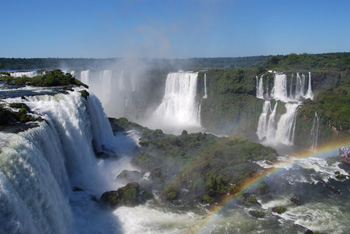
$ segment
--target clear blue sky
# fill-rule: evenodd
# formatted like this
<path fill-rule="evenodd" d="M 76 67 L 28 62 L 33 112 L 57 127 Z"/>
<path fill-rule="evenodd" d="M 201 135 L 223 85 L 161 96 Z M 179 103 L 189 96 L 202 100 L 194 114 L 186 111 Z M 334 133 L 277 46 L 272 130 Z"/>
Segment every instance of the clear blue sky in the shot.
<path fill-rule="evenodd" d="M 76 58 L 145 57 L 179 58 L 200 57 L 228 57 L 299 53 L 350 52 L 350 1 L 346 0 L 172 0 L 63 0 L 1 0 L 0 5 L 0 57 L 72 57 Z"/>

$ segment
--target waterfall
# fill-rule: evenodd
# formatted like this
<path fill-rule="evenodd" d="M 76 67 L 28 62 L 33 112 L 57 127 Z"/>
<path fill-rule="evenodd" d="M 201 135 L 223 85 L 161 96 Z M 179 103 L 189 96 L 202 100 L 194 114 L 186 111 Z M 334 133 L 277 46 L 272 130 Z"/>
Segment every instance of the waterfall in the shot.
<path fill-rule="evenodd" d="M 207 99 L 207 85 L 206 76 L 206 72 L 204 75 L 204 94 L 203 99 Z"/>
<path fill-rule="evenodd" d="M 136 83 L 135 78 L 135 74 L 134 72 L 131 76 L 131 82 L 132 92 L 135 92 L 136 90 Z"/>
<path fill-rule="evenodd" d="M 309 74 L 307 93 L 305 95 L 305 82 L 306 78 L 304 74 L 300 75 L 298 72 L 296 75 L 296 80 L 293 73 L 288 83 L 287 74 L 274 72 L 274 84 L 269 97 L 268 94 L 268 87 L 264 96 L 263 91 L 263 84 L 262 77 L 256 77 L 256 97 L 265 99 L 262 111 L 260 115 L 256 132 L 259 140 L 263 140 L 268 144 L 277 144 L 292 145 L 294 141 L 295 121 L 297 108 L 301 103 L 303 98 L 313 98 L 311 83 L 311 71 Z M 286 109 L 286 112 L 282 114 L 279 120 L 275 120 L 277 105 L 277 101 L 272 111 L 271 108 L 270 99 L 283 102 Z M 266 88 L 268 84 L 266 81 Z"/>
<path fill-rule="evenodd" d="M 269 93 L 269 82 L 268 84 L 269 80 L 269 77 L 266 77 L 266 89 L 264 98 L 266 99 L 270 98 Z"/>
<path fill-rule="evenodd" d="M 286 103 L 285 106 L 287 110 L 286 113 L 283 114 L 278 122 L 277 127 L 276 133 L 275 137 L 274 142 L 280 142 L 286 145 L 292 145 L 293 143 L 295 124 L 296 112 L 299 105 L 299 104 Z"/>
<path fill-rule="evenodd" d="M 98 95 L 100 100 L 104 103 L 108 103 L 111 97 L 111 93 L 112 89 L 111 90 L 112 84 L 112 71 L 110 70 L 104 70 L 100 72 L 99 83 L 101 84 L 98 86 L 94 86 L 92 87 L 92 91 L 97 95 Z"/>
<path fill-rule="evenodd" d="M 267 133 L 267 118 L 268 112 L 270 109 L 271 104 L 270 101 L 265 101 L 264 103 L 262 112 L 259 118 L 258 124 L 257 133 L 259 140 L 261 140 L 266 137 Z"/>
<path fill-rule="evenodd" d="M 310 147 L 310 151 L 315 151 L 318 143 L 319 124 L 319 118 L 317 114 L 317 112 L 315 112 L 315 115 L 313 123 L 310 134 L 310 143 L 311 143 Z"/>
<path fill-rule="evenodd" d="M 149 124 L 146 124 L 156 128 L 160 126 L 163 129 L 171 128 L 180 129 L 195 127 L 200 127 L 200 122 L 199 115 L 198 104 L 196 100 L 197 88 L 197 79 L 198 73 L 194 72 L 178 72 L 174 73 L 169 73 L 167 76 L 165 88 L 165 92 L 161 103 L 153 114 Z"/>
<path fill-rule="evenodd" d="M 287 76 L 284 74 L 278 74 L 276 73 L 274 77 L 274 86 L 272 90 L 271 95 L 275 100 L 287 101 L 288 97 L 287 86 Z"/>
<path fill-rule="evenodd" d="M 311 72 L 307 73 L 309 74 L 308 84 L 308 88 L 307 93 L 305 97 L 306 99 L 308 98 L 312 100 L 314 95 L 313 96 L 311 81 Z"/>
<path fill-rule="evenodd" d="M 258 76 L 256 78 L 257 82 L 256 89 L 256 97 L 262 99 L 264 99 L 263 81 L 263 75 L 261 75 L 260 78 L 260 80 Z"/>
<path fill-rule="evenodd" d="M 299 74 L 300 73 L 297 73 L 297 77 L 295 91 L 295 99 L 298 99 L 296 100 L 301 99 L 299 98 L 303 96 L 303 91 L 302 86 L 303 88 L 302 80 Z"/>
<path fill-rule="evenodd" d="M 276 133 L 275 118 L 278 102 L 276 102 L 274 107 L 270 114 L 268 122 L 267 127 L 266 139 L 268 140 L 274 138 Z"/>
<path fill-rule="evenodd" d="M 21 77 L 25 76 L 29 77 L 33 77 L 38 75 L 37 72 L 38 71 L 30 71 L 26 72 L 14 72 L 10 73 L 11 76 L 16 77 Z"/>
<path fill-rule="evenodd" d="M 293 95 L 293 81 L 294 75 L 293 73 L 290 80 L 289 89 L 289 97 L 293 99 L 296 97 Z"/>
<path fill-rule="evenodd" d="M 120 76 L 118 78 L 118 83 L 119 81 L 118 88 L 119 86 L 119 91 L 122 91 L 124 88 L 124 73 L 123 69 L 120 73 Z"/>
<path fill-rule="evenodd" d="M 89 187 L 97 190 L 105 185 L 97 175 L 97 162 L 91 142 L 96 141 L 100 148 L 108 147 L 113 137 L 112 131 L 101 105 L 96 97 L 91 94 L 86 102 L 79 92 L 75 91 L 68 94 L 59 94 L 52 96 L 47 95 L 26 97 L 26 100 L 20 98 L 6 99 L 6 102 L 22 102 L 30 107 L 33 112 L 41 115 L 46 121 L 40 122 L 39 126 L 17 134 L 1 133 L 0 174 L 0 233 L 73 233 L 75 218 L 72 213 L 69 201 L 71 187 L 76 186 L 83 188 Z"/>
<path fill-rule="evenodd" d="M 82 82 L 87 85 L 90 86 L 89 77 L 89 70 L 84 70 L 86 71 L 81 71 L 80 79 L 81 81 Z"/>

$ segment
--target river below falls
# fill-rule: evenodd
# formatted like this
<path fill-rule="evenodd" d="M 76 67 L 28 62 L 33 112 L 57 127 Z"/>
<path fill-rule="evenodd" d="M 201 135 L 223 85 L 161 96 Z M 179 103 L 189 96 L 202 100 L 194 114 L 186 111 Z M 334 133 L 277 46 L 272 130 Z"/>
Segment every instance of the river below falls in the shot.
<path fill-rule="evenodd" d="M 279 158 L 282 166 L 272 173 L 260 180 L 266 182 L 269 187 L 269 194 L 262 196 L 257 196 L 258 204 L 248 207 L 242 205 L 234 199 L 222 206 L 218 205 L 214 210 L 203 204 L 181 204 L 181 200 L 177 205 L 161 202 L 157 197 L 157 191 L 154 191 L 155 199 L 144 204 L 134 207 L 121 207 L 109 212 L 106 219 L 100 219 L 107 230 L 118 233 L 223 233 L 304 233 L 308 229 L 322 233 L 349 233 L 350 227 L 349 223 L 350 211 L 350 182 L 348 178 L 340 180 L 336 178 L 336 173 L 349 175 L 350 167 L 339 162 L 336 156 L 325 158 L 310 157 L 298 160 L 290 156 L 283 156 Z M 272 208 L 277 206 L 285 206 L 288 210 L 282 214 L 272 213 Z M 261 218 L 256 218 L 250 215 L 250 210 L 257 210 L 265 212 L 265 216 Z M 131 167 L 124 160 L 121 166 L 116 161 L 112 162 L 116 167 Z M 296 205 L 290 199 L 297 196 L 300 200 L 300 205 Z M 269 166 L 263 162 L 256 162 L 262 166 Z M 108 169 L 116 171 L 110 164 Z M 116 187 L 122 186 L 115 181 Z M 95 217 L 97 212 L 92 209 Z M 73 211 L 78 209 L 73 207 Z M 244 192 L 249 192 L 249 189 Z"/>

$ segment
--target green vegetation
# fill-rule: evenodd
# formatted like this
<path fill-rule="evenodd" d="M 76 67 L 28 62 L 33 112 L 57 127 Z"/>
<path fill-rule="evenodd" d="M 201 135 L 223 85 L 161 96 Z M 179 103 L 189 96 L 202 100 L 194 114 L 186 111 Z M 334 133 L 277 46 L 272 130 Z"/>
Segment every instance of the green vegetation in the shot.
<path fill-rule="evenodd" d="M 234 58 L 230 57 L 224 58 L 201 58 L 179 59 L 141 59 L 141 62 L 153 67 L 162 69 L 167 68 L 172 70 L 187 69 L 215 68 L 238 67 L 251 67 L 259 65 L 271 56 L 252 56 L 250 57 L 238 57 Z M 66 65 L 72 67 L 80 69 L 97 68 L 105 67 L 116 63 L 121 60 L 119 58 L 105 59 L 90 59 L 58 58 L 34 58 L 30 59 L 20 58 L 0 58 L 0 69 L 5 70 L 29 70 L 45 68 L 48 69 L 52 69 Z"/>
<path fill-rule="evenodd" d="M 81 94 L 84 99 L 87 100 L 88 96 L 90 95 L 88 91 L 84 90 L 83 90 L 79 92 L 81 93 Z"/>
<path fill-rule="evenodd" d="M 1 77 L 0 78 L 1 81 L 6 81 L 6 84 L 11 85 L 29 85 L 42 87 L 63 86 L 72 85 L 83 86 L 87 88 L 89 87 L 76 79 L 69 73 L 65 73 L 58 69 L 55 69 L 51 71 L 45 71 L 43 75 L 39 75 L 32 78 L 26 77 L 27 76 L 21 77 L 17 77 L 17 78 L 9 76 Z"/>
<path fill-rule="evenodd" d="M 110 191 L 103 193 L 100 199 L 101 202 L 111 208 L 116 208 L 120 206 L 134 206 L 140 204 L 141 202 L 138 197 L 140 192 L 140 188 L 139 184 L 134 182 L 135 183 L 130 183 L 123 187 L 122 187 L 115 191 Z"/>
<path fill-rule="evenodd" d="M 222 134 L 232 134 L 245 132 L 248 136 L 256 131 L 256 125 L 262 109 L 263 100 L 257 100 L 255 96 L 256 94 L 256 76 L 261 72 L 261 68 L 231 69 L 211 69 L 206 72 L 208 92 L 208 99 L 203 99 L 201 102 L 201 120 L 202 124 L 207 130 L 216 132 Z M 204 96 L 204 90 L 203 81 L 199 81 L 199 97 Z M 198 79 L 200 80 L 204 78 L 204 73 L 199 73 Z"/>
<path fill-rule="evenodd" d="M 190 200 L 191 199 L 197 199 L 202 202 L 212 204 L 220 200 L 223 195 L 239 193 L 243 181 L 261 169 L 254 161 L 265 159 L 273 163 L 277 159 L 277 154 L 275 150 L 271 148 L 263 146 L 257 143 L 249 142 L 247 139 L 234 137 L 226 138 L 204 133 L 189 134 L 185 131 L 179 136 L 169 135 L 165 134 L 160 130 L 151 130 L 130 122 L 125 118 L 115 119 L 109 118 L 113 131 L 128 131 L 132 129 L 138 131 L 141 136 L 140 142 L 141 148 L 141 152 L 132 159 L 131 163 L 141 169 L 142 173 L 149 172 L 153 182 L 152 188 L 162 191 L 160 195 L 162 199 L 172 201 L 178 199 Z M 260 195 L 265 195 L 269 190 L 267 184 L 261 183 L 255 189 L 254 193 Z M 253 195 L 246 202 L 252 204 L 256 203 L 256 199 Z M 184 193 L 180 191 L 189 191 Z"/>
<path fill-rule="evenodd" d="M 337 174 L 336 177 L 338 179 L 345 179 L 348 177 L 346 175 L 342 174 Z"/>
<path fill-rule="evenodd" d="M 314 121 L 316 110 L 320 120 L 320 125 L 321 133 L 319 137 L 319 143 L 330 142 L 328 141 L 339 139 L 350 139 L 350 124 L 349 120 L 350 112 L 350 84 L 341 86 L 331 90 L 322 92 L 316 97 L 314 101 L 309 100 L 305 101 L 298 111 L 295 140 L 298 145 L 308 146 L 310 141 L 308 138 Z"/>
<path fill-rule="evenodd" d="M 279 55 L 270 57 L 268 60 L 261 65 L 267 68 L 277 70 L 312 70 L 316 69 L 333 70 L 337 70 L 341 71 L 350 70 L 350 53 L 336 53 L 314 54 L 306 54 L 308 53 L 301 54 L 297 54 L 293 53 L 285 56 Z"/>
<path fill-rule="evenodd" d="M 28 106 L 22 103 L 10 103 L 9 106 L 10 107 L 14 109 L 20 109 L 17 111 L 13 111 L 8 108 L 4 107 L 4 105 L 0 105 L 0 125 L 5 125 L 19 123 L 25 123 L 31 121 L 42 121 L 42 119 L 40 116 L 36 118 L 30 114 L 30 110 Z"/>
<path fill-rule="evenodd" d="M 265 212 L 263 211 L 254 210 L 250 210 L 249 213 L 250 215 L 256 218 L 263 218 L 265 216 Z"/>
<path fill-rule="evenodd" d="M 9 110 L 3 107 L 3 105 L 0 105 L 0 125 L 7 125 L 10 121 L 12 117 L 12 112 Z"/>
<path fill-rule="evenodd" d="M 287 211 L 287 208 L 283 206 L 276 206 L 278 207 L 274 207 L 272 208 L 272 212 L 276 213 L 281 214 Z"/>
<path fill-rule="evenodd" d="M 254 174 L 260 167 L 252 161 L 264 159 L 272 161 L 276 160 L 276 152 L 271 148 L 263 146 L 259 144 L 250 142 L 246 139 L 242 138 L 219 138 L 209 134 L 196 133 L 198 134 L 183 134 L 179 136 L 164 135 L 151 137 L 152 140 L 142 140 L 140 143 L 143 151 L 132 159 L 132 163 L 143 170 L 151 172 L 151 176 L 156 183 L 157 188 L 163 190 L 162 194 L 165 199 L 170 200 L 177 198 L 194 198 L 200 196 L 202 201 L 210 204 L 218 200 L 222 195 L 237 193 L 240 189 L 240 184 L 247 178 Z M 256 198 L 253 196 L 247 199 L 247 204 L 251 204 L 256 203 Z M 185 195 L 180 193 L 181 188 L 190 191 Z"/>
<path fill-rule="evenodd" d="M 250 206 L 258 203 L 256 197 L 251 195 L 252 196 L 247 197 L 244 202 L 244 205 L 248 207 L 250 207 Z"/>

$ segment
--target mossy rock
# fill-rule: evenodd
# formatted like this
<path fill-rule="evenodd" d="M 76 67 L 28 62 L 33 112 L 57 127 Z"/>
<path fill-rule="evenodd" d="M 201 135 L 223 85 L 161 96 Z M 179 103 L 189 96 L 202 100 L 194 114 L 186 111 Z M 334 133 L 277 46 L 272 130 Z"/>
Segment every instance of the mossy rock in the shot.
<path fill-rule="evenodd" d="M 88 91 L 84 89 L 85 90 L 80 91 L 81 94 L 84 99 L 87 100 L 88 96 L 90 95 Z"/>
<path fill-rule="evenodd" d="M 284 206 L 276 206 L 278 207 L 273 207 L 272 210 L 272 212 L 276 213 L 281 214 L 287 211 L 287 208 Z"/>
<path fill-rule="evenodd" d="M 293 196 L 290 200 L 291 202 L 298 206 L 302 205 L 301 204 L 300 198 L 296 196 Z"/>
<path fill-rule="evenodd" d="M 258 204 L 258 202 L 255 196 L 250 195 L 250 196 L 245 199 L 244 204 L 245 206 L 250 207 L 250 206 Z"/>
<path fill-rule="evenodd" d="M 251 210 L 247 212 L 252 216 L 256 218 L 263 218 L 265 216 L 265 212 L 263 211 L 254 210 Z"/>
<path fill-rule="evenodd" d="M 19 109 L 23 109 L 29 112 L 30 110 L 30 109 L 26 104 L 22 103 L 11 103 L 10 102 L 9 107 Z"/>
<path fill-rule="evenodd" d="M 123 187 L 122 187 L 115 191 L 110 191 L 103 193 L 100 199 L 101 202 L 110 208 L 116 208 L 122 206 L 127 206 L 132 207 L 141 204 L 142 200 L 139 197 L 140 188 L 139 184 L 134 182 L 135 183 L 130 183 Z"/>
<path fill-rule="evenodd" d="M 337 174 L 336 177 L 338 179 L 345 179 L 348 177 L 346 175 L 342 174 Z"/>

